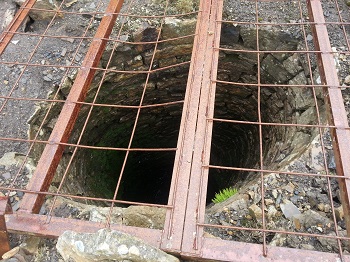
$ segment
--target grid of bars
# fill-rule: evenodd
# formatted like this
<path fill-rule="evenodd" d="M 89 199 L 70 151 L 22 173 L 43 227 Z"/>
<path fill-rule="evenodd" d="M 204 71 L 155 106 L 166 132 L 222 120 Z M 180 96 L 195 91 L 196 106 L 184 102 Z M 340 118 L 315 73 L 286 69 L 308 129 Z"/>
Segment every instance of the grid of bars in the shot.
<path fill-rule="evenodd" d="M 39 139 L 45 118 L 33 138 L 28 140 L 25 135 L 7 136 L 5 127 L 0 137 L 3 147 L 15 143 L 26 151 L 10 184 L 0 187 L 7 192 L 7 197 L 2 197 L 2 214 L 6 213 L 8 229 L 17 232 L 28 232 L 46 236 L 56 236 L 68 229 L 92 232 L 99 228 L 110 227 L 134 234 L 163 249 L 189 257 L 199 257 L 207 259 L 249 261 L 264 257 L 269 261 L 277 258 L 284 261 L 308 258 L 319 259 L 320 253 L 325 260 L 334 260 L 338 257 L 347 262 L 350 257 L 344 253 L 344 247 L 350 238 L 339 234 L 334 209 L 331 180 L 336 178 L 342 190 L 342 202 L 345 214 L 349 214 L 350 155 L 347 151 L 350 137 L 348 123 L 341 92 L 344 87 L 338 81 L 333 51 L 327 33 L 336 27 L 341 29 L 344 48 L 338 54 L 348 56 L 350 48 L 347 33 L 348 23 L 343 16 L 338 1 L 324 3 L 319 1 L 294 1 L 296 19 L 290 22 L 280 21 L 266 22 L 264 10 L 275 4 L 284 5 L 285 1 L 241 1 L 243 8 L 248 8 L 252 15 L 234 21 L 222 18 L 223 7 L 228 1 L 201 1 L 198 12 L 179 14 L 168 14 L 174 2 L 166 1 L 159 5 L 158 13 L 146 16 L 132 11 L 139 3 L 135 0 L 125 1 L 111 1 L 107 7 L 101 0 L 93 12 L 72 12 L 66 7 L 67 1 L 62 1 L 53 14 L 52 19 L 41 33 L 21 32 L 17 30 L 29 11 L 45 11 L 33 8 L 34 1 L 26 1 L 8 30 L 3 33 L 0 48 L 2 58 L 0 65 L 18 68 L 16 77 L 6 80 L 6 94 L 1 94 L 2 104 L 0 110 L 2 117 L 8 114 L 8 108 L 18 106 L 22 103 L 34 104 L 38 102 L 49 104 L 45 119 L 55 105 L 61 104 L 60 115 L 48 140 Z M 300 232 L 268 228 L 266 214 L 262 212 L 261 225 L 256 228 L 228 225 L 209 224 L 205 222 L 206 201 L 208 180 L 214 170 L 239 171 L 246 174 L 253 173 L 260 177 L 261 210 L 265 210 L 265 193 L 271 189 L 265 184 L 267 176 L 272 173 L 288 177 L 292 182 L 296 177 L 319 178 L 326 180 L 335 235 L 325 235 L 307 232 Z M 265 164 L 264 133 L 271 128 L 303 128 L 316 131 L 322 139 L 328 131 L 332 134 L 334 151 L 337 167 L 337 175 L 330 172 L 325 140 L 320 140 L 324 173 L 281 171 Z M 129 201 L 118 199 L 117 195 L 129 157 L 134 152 L 174 152 L 173 173 L 167 205 Z M 65 194 L 61 190 L 68 175 L 70 166 L 79 150 L 84 149 L 121 151 L 125 153 L 114 195 L 111 199 Z M 215 125 L 219 123 L 235 126 L 257 126 L 258 166 L 234 166 L 228 162 L 220 165 L 210 160 L 212 140 L 215 135 Z M 301 124 L 297 122 L 271 122 L 265 120 L 262 97 L 264 88 L 307 89 L 312 91 L 316 114 L 313 124 Z M 157 148 L 133 147 L 133 139 L 138 129 L 138 122 L 143 113 L 152 108 L 165 108 L 174 105 L 183 105 L 181 124 L 179 128 L 177 146 Z M 81 143 L 86 128 L 95 109 L 100 107 L 115 108 L 133 111 L 135 115 L 127 145 L 123 147 L 106 146 L 100 147 Z M 316 83 L 315 78 L 310 76 L 310 83 L 297 85 L 263 83 L 260 61 L 265 54 L 302 54 L 308 65 L 309 74 L 313 76 L 312 62 L 317 58 L 322 84 Z M 63 196 L 78 200 L 91 200 L 109 203 L 110 212 L 105 224 L 55 217 L 53 213 L 53 203 L 46 215 L 38 215 L 46 196 Z M 216 100 L 222 84 L 235 88 L 244 85 L 257 91 L 256 120 L 225 118 L 216 116 Z M 144 103 L 152 73 L 190 65 L 187 87 L 182 99 L 158 103 Z M 144 205 L 165 208 L 167 212 L 163 231 L 122 226 L 111 223 L 112 209 L 117 204 Z M 145 76 L 137 104 L 106 104 L 99 102 L 99 94 L 109 73 L 141 75 Z M 78 70 L 68 98 L 61 99 L 59 87 L 50 99 L 44 98 L 45 94 L 26 93 L 24 87 L 29 84 L 21 82 L 30 69 L 39 67 L 54 72 L 61 71 L 61 77 L 56 80 L 59 86 L 73 71 Z M 257 61 L 256 82 L 250 83 L 220 79 L 218 72 L 221 52 L 229 52 L 241 55 L 252 54 Z M 325 238 L 337 240 L 338 254 L 316 252 L 269 246 L 267 236 L 270 232 L 312 238 Z M 282 28 L 296 28 L 300 29 L 304 50 L 260 50 L 261 30 L 266 26 Z M 132 45 L 151 46 L 152 50 L 148 67 L 141 70 L 118 70 L 110 66 L 119 43 Z M 195 36 L 191 60 L 160 67 L 154 65 L 159 45 Z M 247 50 L 230 48 L 220 43 L 221 28 L 226 24 L 252 27 L 256 34 L 256 48 Z M 127 19 L 157 20 L 156 38 L 151 41 L 125 41 L 121 40 Z M 71 61 L 40 62 L 39 50 L 47 38 L 61 40 L 74 45 Z M 167 17 L 180 18 L 198 15 L 196 32 L 173 39 L 162 40 L 162 28 Z M 257 245 L 206 237 L 202 237 L 206 228 L 224 230 L 258 232 L 262 234 L 262 242 Z M 55 34 L 57 23 L 62 16 L 66 19 L 84 14 L 88 18 L 79 36 Z M 49 187 L 66 145 L 74 149 L 57 191 L 51 192 Z M 22 174 L 36 144 L 45 144 L 45 150 L 33 175 L 28 182 L 22 182 Z M 8 43 L 27 36 L 33 47 L 26 58 L 13 56 L 16 46 Z M 88 113 L 77 140 L 73 142 L 68 141 L 79 113 L 85 106 Z M 322 120 L 317 95 L 318 90 L 323 88 L 330 113 L 329 125 Z M 14 215 L 4 209 L 13 192 L 25 193 Z M 332 6 L 338 15 L 337 21 L 325 21 L 321 4 Z M 86 95 L 95 75 L 100 75 L 100 80 L 91 101 L 86 101 Z M 106 44 L 113 49 L 105 67 L 98 65 Z M 313 45 L 308 39 L 309 29 L 313 30 Z M 114 23 L 118 17 L 118 27 L 113 30 Z M 86 54 L 83 60 L 78 59 L 81 53 Z M 345 217 L 349 229 L 349 216 Z"/>

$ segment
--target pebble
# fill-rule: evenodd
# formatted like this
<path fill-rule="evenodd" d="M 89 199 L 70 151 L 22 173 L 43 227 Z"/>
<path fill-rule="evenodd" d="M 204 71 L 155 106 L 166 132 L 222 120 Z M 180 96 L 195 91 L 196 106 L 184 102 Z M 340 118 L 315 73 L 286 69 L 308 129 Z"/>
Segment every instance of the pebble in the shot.
<path fill-rule="evenodd" d="M 258 220 L 262 219 L 262 211 L 260 207 L 255 204 L 252 205 L 248 208 L 250 216 L 256 220 Z"/>
<path fill-rule="evenodd" d="M 290 193 L 293 193 L 295 186 L 290 182 L 285 186 L 284 185 L 283 189 Z"/>
<path fill-rule="evenodd" d="M 8 172 L 2 174 L 3 178 L 7 180 L 11 178 L 11 174 Z"/>
<path fill-rule="evenodd" d="M 81 60 L 82 56 L 80 54 L 76 54 L 75 58 L 74 58 L 76 62 L 79 62 Z"/>
<path fill-rule="evenodd" d="M 8 259 L 14 256 L 19 252 L 20 248 L 20 246 L 19 248 L 18 246 L 14 248 L 2 255 L 3 260 L 4 259 Z"/>
<path fill-rule="evenodd" d="M 345 77 L 344 82 L 345 84 L 350 85 L 350 75 L 349 75 Z"/>
<path fill-rule="evenodd" d="M 12 207 L 13 212 L 14 211 L 17 211 L 19 208 L 19 204 L 21 204 L 17 201 Z"/>
<path fill-rule="evenodd" d="M 317 205 L 318 210 L 323 211 L 325 210 L 325 205 L 322 203 L 321 203 Z"/>
<path fill-rule="evenodd" d="M 67 48 L 63 48 L 60 55 L 63 57 L 65 56 L 67 52 Z"/>
<path fill-rule="evenodd" d="M 275 202 L 271 199 L 265 199 L 265 204 L 266 206 L 271 205 Z"/>
<path fill-rule="evenodd" d="M 306 38 L 307 41 L 312 41 L 313 39 L 312 35 L 310 34 L 308 34 Z"/>
<path fill-rule="evenodd" d="M 49 82 L 51 82 L 53 80 L 51 79 L 46 76 L 45 76 L 43 77 L 44 81 Z"/>
<path fill-rule="evenodd" d="M 337 207 L 339 208 L 335 208 L 335 215 L 338 221 L 343 220 L 344 216 L 344 214 L 343 207 L 341 206 Z"/>
<path fill-rule="evenodd" d="M 272 205 L 270 206 L 269 207 L 267 213 L 268 218 L 271 219 L 271 218 L 276 217 L 276 216 L 278 212 L 276 208 Z"/>
<path fill-rule="evenodd" d="M 282 212 L 286 218 L 291 220 L 294 216 L 301 214 L 301 213 L 297 207 L 291 202 L 287 200 L 285 200 L 285 203 L 281 203 L 280 206 Z"/>
<path fill-rule="evenodd" d="M 272 196 L 276 199 L 278 195 L 278 193 L 276 189 L 273 189 L 272 192 Z"/>

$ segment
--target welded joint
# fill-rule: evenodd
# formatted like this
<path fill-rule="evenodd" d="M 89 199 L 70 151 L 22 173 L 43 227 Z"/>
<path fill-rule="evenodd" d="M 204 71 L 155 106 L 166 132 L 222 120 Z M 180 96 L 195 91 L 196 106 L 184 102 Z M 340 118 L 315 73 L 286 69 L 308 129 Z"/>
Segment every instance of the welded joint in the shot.
<path fill-rule="evenodd" d="M 5 215 L 8 214 L 12 214 L 12 209 L 9 201 L 9 197 L 1 196 L 0 199 L 0 256 L 1 256 L 10 250 L 10 246 L 8 233 L 6 224 L 6 220 Z"/>

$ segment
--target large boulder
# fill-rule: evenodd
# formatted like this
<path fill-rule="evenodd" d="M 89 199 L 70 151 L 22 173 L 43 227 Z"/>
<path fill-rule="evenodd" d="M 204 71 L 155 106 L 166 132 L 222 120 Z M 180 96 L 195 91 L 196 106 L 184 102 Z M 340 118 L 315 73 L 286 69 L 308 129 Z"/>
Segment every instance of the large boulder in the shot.
<path fill-rule="evenodd" d="M 168 254 L 146 243 L 139 239 L 128 234 L 117 231 L 105 229 L 102 229 L 95 233 L 80 233 L 69 231 L 64 232 L 59 238 L 57 244 L 57 249 L 64 259 L 66 261 L 84 262 L 109 261 L 122 261 L 145 262 L 178 262 L 179 260 L 175 257 Z"/>

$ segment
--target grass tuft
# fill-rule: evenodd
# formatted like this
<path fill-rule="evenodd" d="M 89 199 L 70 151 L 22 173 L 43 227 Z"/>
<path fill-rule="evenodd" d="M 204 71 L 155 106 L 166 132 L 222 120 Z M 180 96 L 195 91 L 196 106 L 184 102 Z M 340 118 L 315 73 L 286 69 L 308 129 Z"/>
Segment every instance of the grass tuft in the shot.
<path fill-rule="evenodd" d="M 224 201 L 230 197 L 234 195 L 238 192 L 238 189 L 229 187 L 222 190 L 218 193 L 216 193 L 214 199 L 213 197 L 212 202 L 216 204 L 220 203 Z"/>

